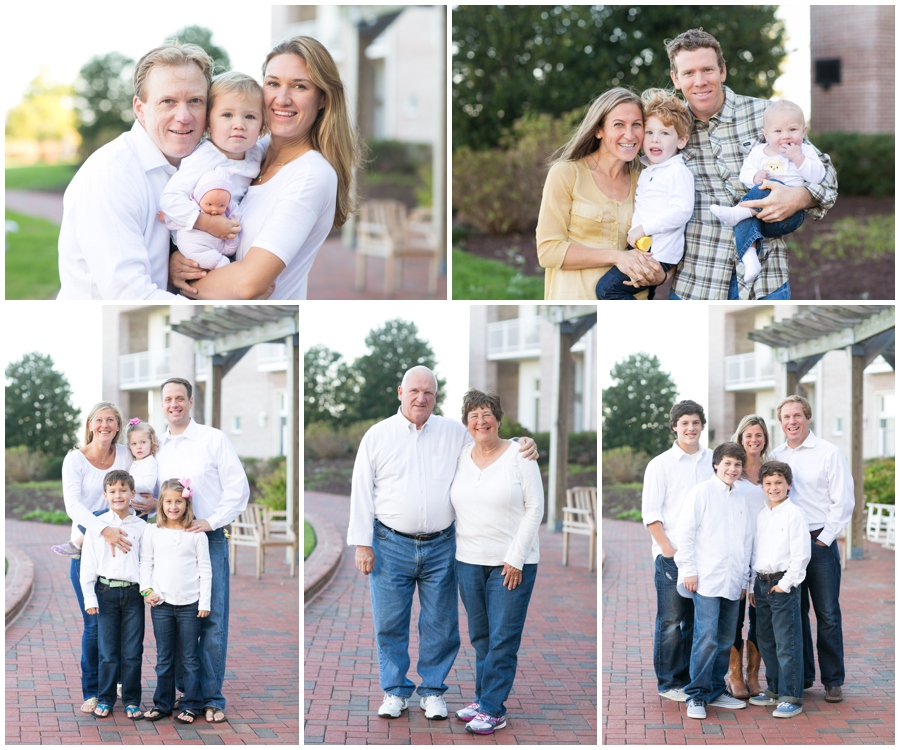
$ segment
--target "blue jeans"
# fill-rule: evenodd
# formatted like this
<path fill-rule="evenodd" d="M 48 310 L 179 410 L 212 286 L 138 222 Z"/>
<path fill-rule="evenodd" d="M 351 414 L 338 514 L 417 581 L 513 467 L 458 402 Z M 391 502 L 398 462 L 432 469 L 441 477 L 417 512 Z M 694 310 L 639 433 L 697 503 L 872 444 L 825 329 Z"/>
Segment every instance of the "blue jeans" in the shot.
<path fill-rule="evenodd" d="M 157 662 L 156 666 L 157 686 L 154 696 L 154 706 L 167 713 L 172 710 L 175 698 L 175 667 L 176 655 L 180 662 L 183 677 L 184 695 L 179 705 L 180 709 L 187 709 L 198 713 L 202 707 L 202 695 L 200 691 L 200 663 L 198 649 L 202 618 L 198 618 L 198 602 L 184 605 L 175 605 L 164 602 L 151 608 L 151 616 L 157 647 Z"/>
<path fill-rule="evenodd" d="M 812 684 L 815 680 L 815 666 L 809 616 L 809 604 L 811 598 L 817 621 L 817 640 L 816 645 L 822 682 L 825 687 L 842 686 L 844 681 L 844 656 L 842 632 L 842 619 L 839 601 L 841 574 L 839 553 L 836 540 L 826 548 L 813 541 L 811 551 L 811 559 L 807 567 L 806 577 L 801 585 L 801 597 L 800 604 L 803 635 L 804 681 Z"/>
<path fill-rule="evenodd" d="M 691 599 L 683 597 L 676 590 L 678 571 L 674 559 L 658 555 L 655 561 L 655 581 L 657 596 L 657 613 L 654 636 L 653 660 L 658 682 L 658 691 L 663 692 L 670 689 L 682 689 L 690 680 L 689 666 L 690 662 L 694 627 L 694 605 Z"/>
<path fill-rule="evenodd" d="M 126 706 L 141 704 L 141 665 L 145 626 L 144 601 L 140 594 L 138 584 L 122 587 L 111 587 L 98 581 L 95 586 L 99 606 L 98 625 L 99 669 L 99 702 L 114 705 L 117 699 L 117 674 L 121 665 L 122 703 Z"/>
<path fill-rule="evenodd" d="M 521 583 L 511 591 L 503 586 L 503 566 L 482 566 L 457 561 L 456 568 L 459 581 L 459 592 L 467 613 L 469 636 L 476 653 L 475 694 L 474 701 L 479 703 L 482 712 L 494 717 L 504 716 L 506 712 L 504 704 L 511 690 L 517 669 L 517 657 L 529 603 L 536 578 L 537 564 L 524 564 Z"/>
<path fill-rule="evenodd" d="M 458 602 L 455 557 L 455 528 L 453 524 L 433 540 L 419 541 L 402 536 L 375 520 L 373 544 L 376 565 L 370 576 L 370 589 L 380 672 L 380 685 L 383 693 L 409 699 L 416 685 L 406 677 L 410 664 L 408 646 L 413 593 L 418 585 L 420 611 L 418 626 L 419 638 L 419 655 L 417 671 L 422 681 L 418 689 L 419 696 L 442 695 L 447 689 L 445 682 L 459 649 Z"/>
<path fill-rule="evenodd" d="M 801 210 L 781 221 L 768 223 L 753 217 L 743 220 L 733 227 L 738 255 L 742 259 L 749 248 L 757 239 L 780 237 L 795 231 L 802 225 L 805 219 L 805 211 Z M 768 196 L 771 191 L 767 189 L 762 189 L 754 185 L 743 197 L 740 201 L 751 200 L 759 200 Z M 780 180 L 771 180 L 776 183 Z"/>
<path fill-rule="evenodd" d="M 746 597 L 740 601 L 735 633 L 734 647 L 740 652 L 743 648 L 744 640 L 742 636 L 744 619 L 746 610 L 749 609 L 749 627 L 747 640 L 758 646 L 756 632 L 756 625 L 757 619 L 755 607 L 748 605 Z"/>
<path fill-rule="evenodd" d="M 760 298 L 762 300 L 791 300 L 791 295 L 790 284 L 787 282 L 773 292 Z M 730 281 L 728 297 L 729 300 L 739 300 L 739 295 L 737 277 L 734 273 Z M 679 300 L 683 299 L 670 290 L 667 300 Z"/>
<path fill-rule="evenodd" d="M 649 290 L 648 295 L 649 301 L 654 298 L 656 286 L 644 287 L 637 287 L 627 286 L 623 283 L 631 278 L 617 268 L 613 266 L 601 277 L 596 286 L 596 295 L 599 300 L 609 300 L 616 299 L 635 300 L 635 295 L 645 289 Z M 675 264 L 659 262 L 666 273 L 673 268 Z"/>
<path fill-rule="evenodd" d="M 98 647 L 98 615 L 86 615 L 82 589 L 80 581 L 80 574 L 81 560 L 72 558 L 70 565 L 70 579 L 72 583 L 83 619 L 83 624 L 81 666 L 81 676 L 83 700 L 99 696 L 98 677 L 98 664 L 99 660 Z"/>
<path fill-rule="evenodd" d="M 803 650 L 800 611 L 800 587 L 796 586 L 788 593 L 771 592 L 771 589 L 777 581 L 761 581 L 757 579 L 754 588 L 757 610 L 757 627 L 758 647 L 765 665 L 768 688 L 765 694 L 782 702 L 803 704 Z"/>
<path fill-rule="evenodd" d="M 693 599 L 695 615 L 694 624 L 694 636 L 690 660 L 690 683 L 684 688 L 689 697 L 702 699 L 707 704 L 722 694 L 725 690 L 724 678 L 727 672 L 739 606 L 739 600 L 733 601 L 723 597 L 706 597 L 694 592 Z"/>

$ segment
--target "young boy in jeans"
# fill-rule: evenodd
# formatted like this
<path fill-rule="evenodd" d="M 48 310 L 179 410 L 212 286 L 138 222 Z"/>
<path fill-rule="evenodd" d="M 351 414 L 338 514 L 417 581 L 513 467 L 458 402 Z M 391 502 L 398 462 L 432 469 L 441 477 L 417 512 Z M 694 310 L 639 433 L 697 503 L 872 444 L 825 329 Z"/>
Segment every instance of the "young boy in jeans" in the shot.
<path fill-rule="evenodd" d="M 738 443 L 726 442 L 715 448 L 712 461 L 715 476 L 697 485 L 687 496 L 678 525 L 675 561 L 678 567 L 679 594 L 694 598 L 694 630 L 690 664 L 690 681 L 686 688 L 688 718 L 706 719 L 706 704 L 731 710 L 747 707 L 746 703 L 727 694 L 724 680 L 733 643 L 740 601 L 749 582 L 753 532 L 749 509 L 743 494 L 733 491 L 734 482 L 740 478 L 747 454 Z"/>
<path fill-rule="evenodd" d="M 90 533 L 85 534 L 81 566 L 81 581 L 85 610 L 88 615 L 98 616 L 99 684 L 98 703 L 93 713 L 96 718 L 108 718 L 117 699 L 117 671 L 121 661 L 122 698 L 127 718 L 137 720 L 144 718 L 140 708 L 141 690 L 141 667 L 145 620 L 144 602 L 139 591 L 141 540 L 147 524 L 130 509 L 135 493 L 134 480 L 126 470 L 112 470 L 104 478 L 104 497 L 111 509 L 99 517 L 108 527 L 123 529 L 132 545 L 129 552 L 113 555 L 103 536 Z"/>
<path fill-rule="evenodd" d="M 752 567 L 755 580 L 749 602 L 756 607 L 758 647 L 766 667 L 768 690 L 749 699 L 751 704 L 764 706 L 777 705 L 772 717 L 790 718 L 802 712 L 803 686 L 802 631 L 800 613 L 800 591 L 811 556 L 811 539 L 803 512 L 787 498 L 793 478 L 789 464 L 772 460 L 761 467 L 759 477 L 765 496 L 766 505 L 757 518 L 753 548 Z"/>

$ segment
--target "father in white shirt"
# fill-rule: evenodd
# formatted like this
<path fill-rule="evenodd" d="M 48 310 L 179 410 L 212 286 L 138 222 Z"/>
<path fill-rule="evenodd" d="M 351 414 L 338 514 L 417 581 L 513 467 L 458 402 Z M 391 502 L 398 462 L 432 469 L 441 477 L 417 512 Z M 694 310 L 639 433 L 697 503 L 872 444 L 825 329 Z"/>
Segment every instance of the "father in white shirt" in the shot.
<path fill-rule="evenodd" d="M 65 192 L 63 217 L 59 239 L 59 270 L 61 289 L 58 299 L 181 299 L 167 291 L 170 234 L 164 223 L 157 220 L 160 196 L 169 178 L 174 175 L 181 159 L 191 153 L 200 141 L 206 127 L 207 96 L 214 62 L 199 45 L 168 43 L 149 52 L 140 59 L 135 70 L 133 107 L 136 119 L 132 128 L 91 155 L 78 171 Z"/>
<path fill-rule="evenodd" d="M 815 665 L 809 618 L 809 604 L 811 598 L 817 621 L 817 653 L 826 702 L 841 702 L 845 675 L 841 612 L 839 602 L 841 572 L 840 559 L 836 538 L 850 520 L 855 503 L 853 480 L 848 463 L 836 446 L 814 435 L 809 428 L 812 414 L 810 403 L 802 396 L 792 395 L 783 400 L 776 411 L 787 441 L 773 451 L 769 458 L 787 463 L 793 472 L 790 500 L 803 511 L 811 536 L 811 557 L 801 589 L 801 617 L 803 632 L 804 689 L 812 688 L 815 678 Z"/>
<path fill-rule="evenodd" d="M 431 369 L 418 365 L 406 372 L 397 391 L 401 404 L 397 414 L 373 426 L 363 437 L 357 454 L 352 479 L 350 519 L 347 544 L 356 546 L 356 567 L 370 577 L 370 591 L 380 670 L 380 684 L 385 696 L 377 714 L 385 718 L 399 718 L 416 686 L 406 675 L 410 665 L 408 646 L 413 592 L 418 585 L 420 603 L 418 672 L 422 681 L 417 691 L 427 719 L 447 719 L 444 682 L 455 660 L 459 645 L 454 513 L 448 496 L 461 449 L 471 438 L 463 423 L 432 414 L 437 397 L 437 381 Z M 531 438 L 522 438 L 522 450 L 529 459 L 538 457 Z"/>
<path fill-rule="evenodd" d="M 249 485 L 239 457 L 225 435 L 220 430 L 196 423 L 189 414 L 193 404 L 191 382 L 180 378 L 169 378 L 161 387 L 162 406 L 168 423 L 168 429 L 160 438 L 157 456 L 160 484 L 169 479 L 190 478 L 195 521 L 186 531 L 195 533 L 206 532 L 212 571 L 211 613 L 202 621 L 200 638 L 201 688 L 207 721 L 217 723 L 225 720 L 225 699 L 222 693 L 226 662 L 229 606 L 229 556 L 224 527 L 236 519 L 246 507 L 249 499 Z M 176 680 L 180 680 L 180 669 L 176 662 Z"/>

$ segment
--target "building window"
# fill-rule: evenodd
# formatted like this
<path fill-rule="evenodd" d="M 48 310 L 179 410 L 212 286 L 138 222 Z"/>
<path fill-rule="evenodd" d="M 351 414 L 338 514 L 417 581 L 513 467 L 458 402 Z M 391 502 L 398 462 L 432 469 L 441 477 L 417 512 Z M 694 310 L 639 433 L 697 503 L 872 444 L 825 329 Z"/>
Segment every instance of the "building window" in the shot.
<path fill-rule="evenodd" d="M 878 400 L 879 407 L 878 440 L 878 456 L 895 456 L 894 393 L 880 394 Z"/>
<path fill-rule="evenodd" d="M 834 419 L 834 423 L 833 436 L 839 436 L 843 435 L 843 422 L 842 418 L 838 417 Z"/>
<path fill-rule="evenodd" d="M 231 430 L 232 434 L 241 434 L 241 416 L 233 416 L 232 421 L 232 428 Z"/>

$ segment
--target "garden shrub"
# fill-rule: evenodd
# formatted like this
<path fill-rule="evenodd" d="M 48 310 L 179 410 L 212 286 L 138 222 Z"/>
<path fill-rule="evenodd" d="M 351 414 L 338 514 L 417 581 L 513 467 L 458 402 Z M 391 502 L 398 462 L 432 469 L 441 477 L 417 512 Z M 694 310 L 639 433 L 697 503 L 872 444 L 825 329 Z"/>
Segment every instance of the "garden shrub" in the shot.
<path fill-rule="evenodd" d="M 869 134 L 829 132 L 812 134 L 809 139 L 821 152 L 829 155 L 837 172 L 839 190 L 839 194 L 848 195 L 882 197 L 895 195 L 895 136 L 891 134 Z"/>
<path fill-rule="evenodd" d="M 602 456 L 602 479 L 604 486 L 608 484 L 628 484 L 642 481 L 644 472 L 650 459 L 649 455 L 643 451 L 635 451 L 630 447 L 625 446 L 603 451 Z"/>
<path fill-rule="evenodd" d="M 597 461 L 597 433 L 592 431 L 587 431 L 578 433 L 569 433 L 568 463 L 577 464 L 588 467 L 592 466 L 596 467 Z M 548 458 L 550 451 L 550 432 L 539 432 L 532 435 L 542 458 Z"/>
<path fill-rule="evenodd" d="M 347 443 L 349 452 L 355 454 L 365 433 L 380 420 L 374 419 L 369 420 L 365 420 L 352 423 L 341 429 L 342 434 Z"/>
<path fill-rule="evenodd" d="M 895 457 L 872 459 L 866 462 L 864 468 L 864 495 L 866 501 L 878 504 L 895 504 Z"/>
<path fill-rule="evenodd" d="M 286 510 L 286 464 L 283 457 L 280 466 L 259 482 L 260 496 L 258 500 L 259 504 L 271 510 Z"/>
<path fill-rule="evenodd" d="M 334 426 L 320 421 L 306 425 L 304 433 L 305 455 L 309 457 L 324 459 L 332 459 L 337 458 L 348 453 L 349 447 L 346 438 L 338 433 Z"/>
<path fill-rule="evenodd" d="M 16 446 L 5 449 L 5 484 L 43 480 L 47 478 L 47 458 L 42 452 L 29 449 L 27 446 Z"/>

